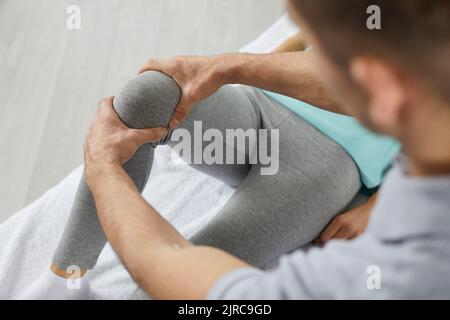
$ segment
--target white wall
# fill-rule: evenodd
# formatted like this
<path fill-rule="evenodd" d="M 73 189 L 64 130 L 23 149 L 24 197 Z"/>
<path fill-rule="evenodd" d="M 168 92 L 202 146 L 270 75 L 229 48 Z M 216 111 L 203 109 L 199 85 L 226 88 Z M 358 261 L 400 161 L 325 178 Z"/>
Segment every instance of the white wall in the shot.
<path fill-rule="evenodd" d="M 255 37 L 279 17 L 283 12 L 284 1 L 279 0 L 36 0 L 0 0 L 0 222 L 25 205 L 31 202 L 56 183 L 82 162 L 82 148 L 85 132 L 96 107 L 99 98 L 116 94 L 123 83 L 134 75 L 139 66 L 151 57 L 162 57 L 183 54 L 211 54 L 235 50 Z M 66 9 L 69 4 L 77 4 L 81 9 L 81 31 L 69 31 L 66 27 Z"/>

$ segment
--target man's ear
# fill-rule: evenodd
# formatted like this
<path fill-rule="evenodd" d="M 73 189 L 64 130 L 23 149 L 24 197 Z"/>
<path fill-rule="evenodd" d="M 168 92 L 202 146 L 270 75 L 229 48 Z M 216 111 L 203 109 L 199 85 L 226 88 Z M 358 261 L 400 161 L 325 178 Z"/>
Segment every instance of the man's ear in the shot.
<path fill-rule="evenodd" d="M 363 89 L 368 97 L 370 121 L 381 131 L 388 132 L 392 130 L 398 123 L 401 112 L 405 105 L 407 105 L 408 95 L 407 85 L 403 80 L 399 72 L 392 66 L 378 59 L 370 57 L 358 57 L 353 60 L 350 65 L 351 71 L 351 75 L 356 83 Z"/>

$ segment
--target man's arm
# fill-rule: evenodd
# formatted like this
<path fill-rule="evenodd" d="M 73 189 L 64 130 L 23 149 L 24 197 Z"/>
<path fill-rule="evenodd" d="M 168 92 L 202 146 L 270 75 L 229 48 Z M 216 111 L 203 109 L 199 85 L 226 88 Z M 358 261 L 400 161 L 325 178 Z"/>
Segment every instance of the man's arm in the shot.
<path fill-rule="evenodd" d="M 220 250 L 207 247 L 196 247 L 186 240 L 154 209 L 143 199 L 133 182 L 122 168 L 122 164 L 132 156 L 139 145 L 158 139 L 154 129 L 146 130 L 132 130 L 125 127 L 119 120 L 112 107 L 112 99 L 102 101 L 99 111 L 88 135 L 85 146 L 85 173 L 87 182 L 94 197 L 101 224 L 110 243 L 140 286 L 156 299 L 203 299 L 217 279 L 227 272 L 237 268 L 250 267 L 245 263 Z"/>
<path fill-rule="evenodd" d="M 178 57 L 170 59 L 153 59 L 143 66 L 140 71 L 155 70 L 162 72 L 174 78 L 182 90 L 182 97 L 170 124 L 171 129 L 177 127 L 188 115 L 196 103 L 210 96 L 225 84 L 244 84 L 275 92 L 298 99 L 330 111 L 337 112 L 336 104 L 323 87 L 317 75 L 315 56 L 312 51 L 302 52 L 259 54 L 249 54 L 241 53 L 204 57 Z"/>
<path fill-rule="evenodd" d="M 271 91 L 295 98 L 322 108 L 329 111 L 336 111 L 335 104 L 323 87 L 317 76 L 317 72 L 315 68 L 314 54 L 308 50 L 304 52 L 297 52 L 275 53 L 261 55 L 249 54 L 242 54 L 237 58 L 237 62 L 232 68 L 230 74 L 229 82 L 243 84 L 252 86 Z"/>

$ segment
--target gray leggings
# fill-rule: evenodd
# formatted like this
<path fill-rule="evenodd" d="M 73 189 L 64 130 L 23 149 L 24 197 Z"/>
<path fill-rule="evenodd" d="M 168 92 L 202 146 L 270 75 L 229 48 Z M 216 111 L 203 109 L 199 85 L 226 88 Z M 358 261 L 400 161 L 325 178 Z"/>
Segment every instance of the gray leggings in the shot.
<path fill-rule="evenodd" d="M 258 267 L 263 267 L 278 257 L 312 241 L 329 222 L 334 217 L 345 209 L 356 195 L 361 186 L 358 170 L 350 156 L 337 144 L 297 116 L 281 106 L 258 90 L 250 87 L 224 86 L 216 93 L 196 106 L 182 127 L 192 132 L 195 121 L 202 121 L 203 129 L 215 128 L 223 132 L 227 129 L 279 129 L 279 172 L 271 176 L 260 175 L 261 164 L 221 165 L 194 165 L 194 167 L 237 188 L 230 200 L 207 225 L 190 239 L 194 244 L 218 247 Z M 129 127 L 140 128 L 166 126 L 180 97 L 180 90 L 175 81 L 159 72 L 147 72 L 128 83 L 114 101 L 115 109 L 119 116 Z M 106 241 L 105 236 L 99 222 L 93 198 L 83 178 L 80 183 L 70 217 L 52 261 L 62 270 L 71 265 L 77 265 L 84 269 L 93 269 Z M 142 192 L 151 170 L 155 145 L 148 144 L 140 148 L 136 154 L 124 167 Z M 168 143 L 173 146 L 174 142 L 166 139 Z M 246 152 L 247 161 L 250 155 Z"/>

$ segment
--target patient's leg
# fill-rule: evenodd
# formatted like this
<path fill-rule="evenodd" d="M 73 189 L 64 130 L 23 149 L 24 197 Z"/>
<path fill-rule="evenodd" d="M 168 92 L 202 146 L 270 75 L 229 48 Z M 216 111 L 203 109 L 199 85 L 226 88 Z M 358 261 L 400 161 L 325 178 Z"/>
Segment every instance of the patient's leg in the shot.
<path fill-rule="evenodd" d="M 69 219 L 53 259 L 52 268 L 53 273 L 63 277 L 70 276 L 64 271 L 71 266 L 76 266 L 85 271 L 93 268 L 106 242 L 106 239 L 98 219 L 94 201 L 83 177 L 80 183 Z M 128 83 L 114 102 L 114 106 L 121 120 L 130 127 L 135 128 L 162 127 L 166 126 L 180 98 L 180 89 L 174 80 L 158 72 L 149 72 L 142 75 Z M 228 87 L 224 87 L 198 107 L 199 112 L 194 112 L 190 120 L 183 124 L 184 128 L 192 131 L 193 120 L 203 121 L 207 127 L 232 128 L 258 128 L 258 117 L 248 96 L 243 90 Z M 152 166 L 154 146 L 146 145 L 141 148 L 129 162 L 124 165 L 127 172 L 132 178 L 140 190 L 144 188 Z M 243 165 L 217 166 L 211 170 L 203 165 L 202 170 L 236 187 L 248 173 L 250 167 L 247 163 Z M 61 282 L 50 272 L 50 276 L 46 274 L 37 281 L 37 288 L 32 288 L 22 298 L 59 298 L 55 293 L 55 288 L 61 288 Z M 75 299 L 75 295 L 66 295 Z M 208 106 L 215 107 L 208 110 Z"/>
<path fill-rule="evenodd" d="M 121 120 L 129 127 L 139 129 L 155 127 L 166 127 L 174 110 L 178 103 L 181 95 L 180 89 L 173 79 L 159 72 L 146 72 L 127 83 L 114 101 L 114 107 Z M 93 197 L 83 177 L 80 182 L 69 219 L 53 258 L 53 265 L 61 270 L 65 270 L 70 266 L 74 265 L 84 270 L 92 269 L 95 265 L 98 258 L 106 242 L 106 239 L 99 222 Z M 151 170 L 154 152 L 154 145 L 148 144 L 141 147 L 136 153 L 133 158 L 124 165 L 126 171 L 137 185 L 138 189 L 142 191 L 146 183 Z"/>
<path fill-rule="evenodd" d="M 198 165 L 199 169 L 237 187 L 245 179 L 238 191 L 210 224 L 191 239 L 196 244 L 212 245 L 226 250 L 260 267 L 280 254 L 311 240 L 341 208 L 349 202 L 359 187 L 359 178 L 353 162 L 349 159 L 350 166 L 337 171 L 340 175 L 324 176 L 328 165 L 342 162 L 339 156 L 320 165 L 321 161 L 330 159 L 330 150 L 338 150 L 337 155 L 346 155 L 334 142 L 330 148 L 319 148 L 323 143 L 330 144 L 329 139 L 319 134 L 309 126 L 303 126 L 308 132 L 300 131 L 294 134 L 295 124 L 287 128 L 283 123 L 294 117 L 291 113 L 262 94 L 252 90 L 226 86 L 194 108 L 193 112 L 183 126 L 192 132 L 193 122 L 199 120 L 203 122 L 203 129 L 215 128 L 221 131 L 236 128 L 245 129 L 276 128 L 285 133 L 281 139 L 287 142 L 280 146 L 280 151 L 285 150 L 282 159 L 289 168 L 296 165 L 302 166 L 303 161 L 315 164 L 302 170 L 280 170 L 280 176 L 265 179 L 259 175 L 258 166 L 242 165 Z M 139 128 L 166 126 L 180 97 L 179 88 L 172 79 L 158 73 L 149 73 L 129 83 L 115 101 L 115 106 L 119 115 L 128 126 Z M 69 221 L 52 263 L 61 270 L 75 264 L 83 269 L 92 269 L 106 241 L 98 220 L 92 196 L 82 179 Z M 125 167 L 141 190 L 144 186 L 150 171 L 154 148 L 148 145 L 143 147 Z M 347 191 L 336 198 L 330 206 L 326 202 L 330 199 L 314 180 L 321 178 L 342 185 L 341 177 L 349 174 L 353 177 L 350 181 Z M 301 157 L 302 153 L 313 157 Z M 313 143 L 311 136 L 317 137 Z M 308 210 L 318 204 L 314 210 Z"/>
<path fill-rule="evenodd" d="M 202 101 L 196 106 L 183 126 L 192 132 L 194 121 L 202 120 L 203 134 L 209 129 L 217 129 L 225 137 L 228 129 L 244 129 L 268 130 L 268 136 L 272 138 L 272 130 L 279 133 L 278 172 L 272 175 L 263 175 L 261 162 L 252 165 L 222 164 L 199 164 L 193 166 L 197 169 L 237 187 L 236 191 L 214 218 L 190 239 L 194 244 L 218 247 L 257 267 L 263 268 L 278 257 L 311 242 L 335 216 L 346 208 L 356 195 L 361 187 L 359 172 L 357 166 L 345 150 L 335 142 L 302 119 L 271 99 L 259 90 L 249 87 L 224 86 L 213 96 Z M 226 151 L 221 162 L 225 164 L 226 154 L 230 148 L 237 152 L 237 144 L 225 139 L 222 143 Z M 262 146 L 273 152 L 271 143 L 267 142 Z M 191 142 L 192 147 L 201 147 L 198 143 Z M 247 150 L 246 162 L 249 154 L 257 150 Z M 203 142 L 203 149 L 211 142 Z"/>
<path fill-rule="evenodd" d="M 310 243 L 337 214 L 343 211 L 356 195 L 361 186 L 359 172 L 354 162 L 344 149 L 309 124 L 274 101 L 258 90 L 246 87 L 225 86 L 211 97 L 203 101 L 196 106 L 183 126 L 191 131 L 194 121 L 203 120 L 203 131 L 213 128 L 225 133 L 226 129 L 256 129 L 279 130 L 279 171 L 274 175 L 261 175 L 261 164 L 247 165 L 210 165 L 204 164 L 194 165 L 197 169 L 238 187 L 234 194 L 214 217 L 189 240 L 196 245 L 211 246 L 222 249 L 259 268 L 264 268 L 282 255 Z M 145 292 L 137 290 L 130 299 L 146 298 Z M 223 141 L 225 147 L 230 147 L 230 141 Z"/>
<path fill-rule="evenodd" d="M 69 218 L 53 258 L 51 270 L 44 274 L 22 294 L 21 299 L 89 299 L 91 293 L 88 282 L 84 277 L 80 281 L 80 290 L 69 290 L 63 277 L 73 276 L 66 272 L 69 267 L 76 266 L 82 272 L 78 275 L 83 276 L 86 271 L 94 267 L 99 256 L 106 243 L 106 239 L 99 222 L 93 197 L 83 177 L 82 176 Z M 181 90 L 173 79 L 161 73 L 153 71 L 144 73 L 127 83 L 114 101 L 114 107 L 121 120 L 129 127 L 139 129 L 157 127 L 166 127 L 181 96 Z M 138 189 L 142 191 L 149 176 L 152 164 L 155 144 L 148 144 L 141 147 L 136 153 L 133 158 L 124 165 L 125 170 L 137 185 Z"/>

